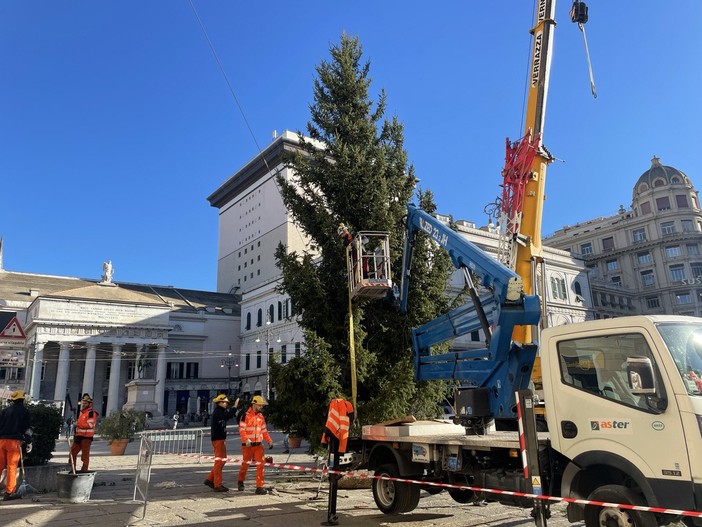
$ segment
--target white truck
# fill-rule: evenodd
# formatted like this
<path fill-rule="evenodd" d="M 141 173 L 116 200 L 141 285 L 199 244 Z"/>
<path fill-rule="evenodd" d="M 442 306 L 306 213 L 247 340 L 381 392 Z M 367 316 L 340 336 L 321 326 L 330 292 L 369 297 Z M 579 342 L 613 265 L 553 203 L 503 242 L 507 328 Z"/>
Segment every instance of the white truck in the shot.
<path fill-rule="evenodd" d="M 416 329 L 412 336 L 416 379 L 457 379 L 464 388 L 457 393 L 455 422 L 437 421 L 402 422 L 364 426 L 360 440 L 349 442 L 357 463 L 381 476 L 483 488 L 679 510 L 702 511 L 702 381 L 696 376 L 702 369 L 702 318 L 674 316 L 637 316 L 593 321 L 543 329 L 538 347 L 541 363 L 544 407 L 537 420 L 538 467 L 539 493 L 525 476 L 516 421 L 516 392 L 528 389 L 537 346 L 511 341 L 514 326 L 538 323 L 540 310 L 538 298 L 521 293 L 518 275 L 425 212 L 408 205 L 408 235 L 403 270 L 409 276 L 412 239 L 418 231 L 429 235 L 448 250 L 455 264 L 492 293 L 472 291 L 472 301 Z M 584 521 L 587 527 L 650 527 L 680 520 L 679 516 L 655 512 L 569 503 L 568 518 L 571 522 Z M 385 479 L 374 479 L 373 492 L 377 507 L 387 515 L 411 511 L 417 506 L 422 488 L 431 492 L 441 488 Z M 488 338 L 484 349 L 435 354 L 430 347 L 481 327 Z M 480 498 L 529 508 L 535 501 L 522 496 L 487 493 L 478 497 L 472 490 L 449 488 L 448 493 L 461 504 Z M 682 519 L 690 525 L 702 525 L 698 518 L 686 516 Z M 401 300 L 406 299 L 407 283 L 403 279 Z M 548 504 L 540 499 L 540 506 L 548 517 Z"/>
<path fill-rule="evenodd" d="M 664 316 L 639 316 L 594 321 L 546 329 L 542 332 L 541 347 L 546 432 L 538 433 L 542 493 L 548 495 L 685 510 L 702 511 L 702 390 L 690 370 L 702 370 L 702 320 L 690 317 Z M 447 422 L 428 421 L 363 427 L 362 454 L 365 466 L 384 476 L 531 493 L 529 481 L 524 478 L 518 432 L 488 430 L 467 436 L 465 427 Z M 571 522 L 584 521 L 587 527 L 650 527 L 678 520 L 677 516 L 604 507 L 568 505 L 568 518 Z M 391 515 L 416 508 L 421 490 L 419 485 L 375 479 L 373 489 L 375 501 L 380 510 Z M 485 498 L 519 506 L 531 506 L 531 500 L 516 496 L 485 494 Z M 448 493 L 459 503 L 469 503 L 478 497 L 470 490 L 448 489 Z M 700 525 L 695 518 L 685 518 L 686 523 Z M 431 492 L 441 487 L 424 487 Z"/>

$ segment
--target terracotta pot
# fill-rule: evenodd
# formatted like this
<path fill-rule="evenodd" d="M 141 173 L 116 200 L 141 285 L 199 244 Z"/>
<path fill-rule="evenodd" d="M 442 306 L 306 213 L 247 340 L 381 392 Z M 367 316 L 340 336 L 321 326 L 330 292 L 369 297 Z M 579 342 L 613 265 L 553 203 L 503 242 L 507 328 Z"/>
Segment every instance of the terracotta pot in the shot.
<path fill-rule="evenodd" d="M 110 442 L 111 455 L 115 456 L 116 455 L 124 455 L 127 445 L 130 441 L 127 439 L 115 439 Z"/>
<path fill-rule="evenodd" d="M 301 444 L 302 438 L 298 436 L 290 434 L 288 437 L 288 445 L 290 449 L 293 449 L 300 448 Z"/>

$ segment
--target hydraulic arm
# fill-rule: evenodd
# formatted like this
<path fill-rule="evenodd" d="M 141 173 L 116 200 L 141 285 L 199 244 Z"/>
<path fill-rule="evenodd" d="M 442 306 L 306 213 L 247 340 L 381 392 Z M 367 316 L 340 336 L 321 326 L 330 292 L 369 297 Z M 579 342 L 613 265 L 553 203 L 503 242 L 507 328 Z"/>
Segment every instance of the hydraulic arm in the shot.
<path fill-rule="evenodd" d="M 523 294 L 522 280 L 519 275 L 435 218 L 410 203 L 408 209 L 401 290 L 401 311 L 406 312 L 413 249 L 417 233 L 422 232 L 448 251 L 454 266 L 463 271 L 469 287 L 471 301 L 413 330 L 412 340 L 415 375 L 418 380 L 443 379 L 458 379 L 465 387 L 486 389 L 489 393 L 490 417 L 500 418 L 513 417 L 514 392 L 527 387 L 537 347 L 530 343 L 511 343 L 514 326 L 535 325 L 540 319 L 540 304 L 537 296 Z M 486 335 L 486 346 L 482 348 L 432 355 L 431 347 L 479 329 Z"/>

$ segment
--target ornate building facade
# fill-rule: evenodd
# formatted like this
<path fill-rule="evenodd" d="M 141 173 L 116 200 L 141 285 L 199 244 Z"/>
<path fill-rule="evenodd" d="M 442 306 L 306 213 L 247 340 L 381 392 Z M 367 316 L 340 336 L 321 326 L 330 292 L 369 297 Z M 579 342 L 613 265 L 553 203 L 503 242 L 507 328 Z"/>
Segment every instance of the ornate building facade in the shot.
<path fill-rule="evenodd" d="M 35 399 L 65 402 L 68 408 L 76 406 L 82 393 L 90 393 L 100 414 L 106 415 L 129 404 L 131 395 L 142 397 L 144 390 L 149 390 L 148 401 L 142 401 L 139 407 L 155 415 L 199 412 L 205 409 L 213 396 L 226 391 L 230 382 L 221 363 L 230 351 L 238 348 L 239 296 L 158 286 L 112 282 L 111 262 L 101 281 L 13 272 L 0 268 L 0 314 L 7 324 L 21 329 L 16 338 L 0 338 L 0 387 L 5 390 L 24 389 Z"/>
<path fill-rule="evenodd" d="M 672 314 L 702 316 L 702 215 L 698 193 L 685 173 L 673 167 L 661 164 L 660 159 L 653 157 L 650 168 L 638 178 L 633 188 L 631 205 L 629 209 L 622 207 L 615 216 L 601 217 L 564 227 L 545 240 L 548 244 L 584 258 L 590 271 L 594 305 L 597 319 L 636 314 Z"/>

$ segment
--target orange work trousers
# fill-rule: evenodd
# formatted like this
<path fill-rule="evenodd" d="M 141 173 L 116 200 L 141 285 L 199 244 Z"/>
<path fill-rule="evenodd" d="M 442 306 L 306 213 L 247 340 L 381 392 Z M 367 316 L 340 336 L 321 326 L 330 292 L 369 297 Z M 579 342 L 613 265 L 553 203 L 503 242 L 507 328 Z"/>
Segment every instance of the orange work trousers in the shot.
<path fill-rule="evenodd" d="M 0 439 L 0 475 L 5 467 L 7 467 L 6 478 L 6 488 L 5 492 L 8 494 L 13 494 L 16 490 L 17 468 L 20 461 L 21 449 L 20 441 L 15 439 Z"/>
<path fill-rule="evenodd" d="M 223 474 L 223 468 L 226 462 L 223 460 L 215 460 L 213 467 L 206 479 L 213 482 L 215 488 L 222 486 Z M 212 443 L 214 451 L 214 456 L 218 458 L 226 458 L 226 440 L 222 439 L 223 440 L 213 440 Z"/>
<path fill-rule="evenodd" d="M 90 453 L 92 442 L 92 440 L 88 438 L 75 438 L 71 447 L 70 456 L 72 460 L 73 466 L 77 466 L 77 455 L 80 451 L 82 465 L 79 472 L 88 472 L 89 467 Z"/>
<path fill-rule="evenodd" d="M 238 482 L 244 482 L 248 470 L 249 464 L 252 460 L 259 463 L 256 467 L 256 487 L 259 488 L 263 487 L 264 483 L 264 468 L 263 464 L 264 458 L 264 449 L 262 444 L 249 447 L 242 445 L 242 462 L 238 477 Z"/>

